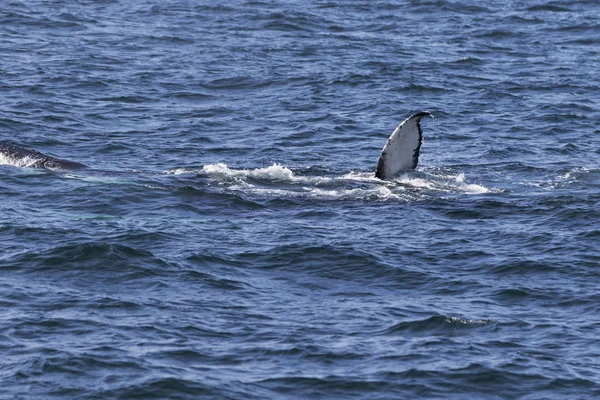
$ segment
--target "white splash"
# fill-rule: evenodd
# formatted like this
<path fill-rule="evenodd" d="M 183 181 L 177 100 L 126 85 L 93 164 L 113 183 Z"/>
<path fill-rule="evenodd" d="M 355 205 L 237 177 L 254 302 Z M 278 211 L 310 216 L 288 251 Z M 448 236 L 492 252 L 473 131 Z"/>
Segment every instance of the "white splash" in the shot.
<path fill-rule="evenodd" d="M 322 176 L 299 175 L 287 167 L 276 163 L 267 167 L 252 169 L 233 169 L 222 163 L 204 165 L 201 169 L 180 168 L 162 172 L 168 175 L 204 174 L 229 191 L 271 197 L 313 198 L 318 199 L 337 200 L 383 201 L 393 199 L 407 201 L 422 199 L 431 196 L 434 192 L 476 194 L 487 193 L 491 190 L 481 185 L 468 183 L 464 174 L 450 174 L 437 172 L 416 172 L 403 174 L 394 181 L 383 181 L 375 177 L 373 172 L 358 172 L 352 171 L 340 176 Z"/>
<path fill-rule="evenodd" d="M 424 189 L 435 189 L 435 182 L 430 180 L 417 177 L 412 177 L 408 174 L 403 174 L 395 181 L 403 184 L 407 186 Z"/>
<path fill-rule="evenodd" d="M 456 175 L 451 175 L 435 173 L 424 173 L 413 172 L 403 174 L 394 181 L 406 187 L 424 190 L 440 191 L 445 192 L 456 192 L 470 194 L 478 194 L 489 193 L 491 190 L 481 185 L 467 183 L 464 173 Z"/>
<path fill-rule="evenodd" d="M 377 183 L 381 184 L 382 181 L 378 178 L 376 178 L 373 172 L 356 172 L 353 171 L 335 179 L 340 180 L 344 180 L 359 181 L 371 183 Z"/>
<path fill-rule="evenodd" d="M 185 168 L 176 168 L 176 169 L 164 171 L 163 174 L 166 175 L 182 175 L 197 174 L 200 172 L 197 170 Z"/>
<path fill-rule="evenodd" d="M 379 201 L 393 198 L 400 199 L 401 197 L 385 186 L 377 186 L 379 187 L 367 188 L 345 189 L 330 189 L 330 190 L 318 188 L 314 188 L 310 190 L 311 197 L 320 198 L 340 199 L 357 200 L 370 200 Z"/>
<path fill-rule="evenodd" d="M 11 157 L 5 154 L 0 154 L 0 165 L 9 165 L 17 167 L 34 167 L 40 160 L 39 158 L 28 156 L 16 158 L 15 157 Z"/>
<path fill-rule="evenodd" d="M 466 193 L 477 194 L 489 193 L 490 191 L 489 189 L 481 185 L 475 184 L 470 184 L 466 183 L 466 179 L 464 173 L 460 173 L 456 178 L 456 182 L 459 188 Z"/>
<path fill-rule="evenodd" d="M 291 170 L 278 164 L 274 164 L 266 168 L 250 169 L 244 169 L 238 170 L 229 168 L 226 164 L 222 163 L 212 164 L 206 165 L 202 168 L 202 172 L 211 175 L 236 178 L 239 177 L 250 177 L 260 179 L 264 179 L 286 181 L 296 181 L 296 178 Z"/>

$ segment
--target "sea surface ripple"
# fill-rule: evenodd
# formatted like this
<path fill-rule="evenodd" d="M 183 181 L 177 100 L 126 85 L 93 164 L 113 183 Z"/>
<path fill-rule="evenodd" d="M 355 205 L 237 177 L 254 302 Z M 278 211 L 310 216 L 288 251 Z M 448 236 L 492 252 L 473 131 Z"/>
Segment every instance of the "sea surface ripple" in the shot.
<path fill-rule="evenodd" d="M 82 0 L 69 2 L 5 0 L 0 8 L 0 139 L 93 167 L 82 171 L 46 171 L 16 166 L 11 160 L 0 160 L 0 399 L 388 399 L 393 398 L 600 399 L 600 183 L 600 82 L 600 2 L 589 0 L 423 0 L 288 0 L 235 0 L 227 2 L 180 0 Z M 430 110 L 435 118 L 423 120 L 424 139 L 419 169 L 386 183 L 373 177 L 379 152 L 397 123 L 418 110 Z"/>

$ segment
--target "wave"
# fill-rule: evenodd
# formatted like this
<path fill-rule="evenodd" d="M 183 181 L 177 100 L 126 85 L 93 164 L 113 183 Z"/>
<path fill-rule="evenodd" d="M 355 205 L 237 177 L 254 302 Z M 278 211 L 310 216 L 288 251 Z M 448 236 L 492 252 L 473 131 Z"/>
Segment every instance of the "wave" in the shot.
<path fill-rule="evenodd" d="M 106 277 L 113 279 L 115 271 L 120 275 L 119 279 L 125 276 L 129 279 L 142 278 L 148 276 L 150 270 L 155 269 L 159 270 L 171 267 L 171 263 L 158 257 L 146 250 L 114 243 L 85 241 L 81 243 L 67 244 L 62 244 L 40 252 L 26 252 L 17 254 L 3 261 L 8 269 L 16 269 L 23 265 L 30 265 L 26 272 L 38 274 L 41 270 L 52 270 L 69 277 L 77 276 L 82 270 L 97 278 Z"/>
<path fill-rule="evenodd" d="M 418 334 L 428 333 L 432 334 L 449 333 L 449 332 L 456 333 L 459 331 L 482 327 L 490 325 L 495 326 L 498 321 L 491 319 L 469 319 L 457 317 L 449 317 L 441 315 L 436 315 L 423 320 L 418 320 L 402 322 L 388 328 L 381 332 L 384 335 L 405 333 Z"/>

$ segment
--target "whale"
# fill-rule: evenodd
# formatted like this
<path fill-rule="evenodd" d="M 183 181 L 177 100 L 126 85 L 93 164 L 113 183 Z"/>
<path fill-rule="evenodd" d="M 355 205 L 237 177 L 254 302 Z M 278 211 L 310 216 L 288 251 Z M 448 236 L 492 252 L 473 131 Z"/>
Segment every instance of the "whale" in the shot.
<path fill-rule="evenodd" d="M 58 158 L 44 154 L 35 150 L 26 148 L 9 142 L 0 142 L 0 164 L 7 164 L 20 167 L 24 167 L 53 170 L 76 170 L 88 168 L 85 164 L 73 161 Z"/>
<path fill-rule="evenodd" d="M 408 117 L 397 126 L 382 149 L 376 168 L 375 177 L 384 180 L 391 180 L 400 173 L 414 170 L 418 164 L 423 135 L 420 123 L 422 119 L 429 116 L 433 117 L 429 111 L 420 111 Z M 62 159 L 47 155 L 32 149 L 27 148 L 8 142 L 0 141 L 0 164 L 7 164 L 15 166 L 53 170 L 76 170 L 89 168 L 84 164 L 73 161 Z"/>
<path fill-rule="evenodd" d="M 400 173 L 415 170 L 418 164 L 423 135 L 420 123 L 423 118 L 428 116 L 433 117 L 429 111 L 422 111 L 411 115 L 398 125 L 389 138 L 383 148 L 377 164 L 375 176 L 382 180 L 391 180 Z"/>

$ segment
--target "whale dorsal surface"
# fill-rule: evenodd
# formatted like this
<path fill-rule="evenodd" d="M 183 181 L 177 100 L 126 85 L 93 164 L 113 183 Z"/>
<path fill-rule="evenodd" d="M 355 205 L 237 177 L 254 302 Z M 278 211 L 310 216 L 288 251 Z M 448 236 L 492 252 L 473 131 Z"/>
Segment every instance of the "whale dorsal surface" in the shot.
<path fill-rule="evenodd" d="M 420 125 L 421 119 L 432 114 L 427 111 L 422 111 L 408 117 L 396 128 L 388 140 L 383 149 L 379 159 L 375 176 L 380 179 L 387 180 L 391 179 L 401 172 L 414 170 L 418 164 L 420 149 L 422 141 L 422 131 Z"/>
<path fill-rule="evenodd" d="M 31 149 L 24 148 L 14 144 L 5 142 L 0 142 L 0 164 L 6 164 L 21 167 L 40 168 L 54 170 L 70 170 L 86 168 L 86 165 L 76 162 L 52 157 Z"/>

